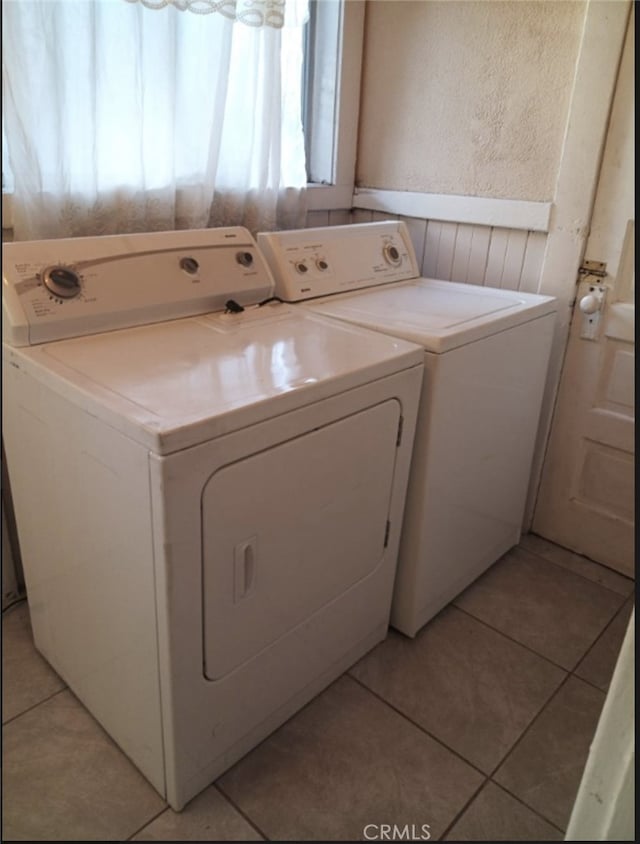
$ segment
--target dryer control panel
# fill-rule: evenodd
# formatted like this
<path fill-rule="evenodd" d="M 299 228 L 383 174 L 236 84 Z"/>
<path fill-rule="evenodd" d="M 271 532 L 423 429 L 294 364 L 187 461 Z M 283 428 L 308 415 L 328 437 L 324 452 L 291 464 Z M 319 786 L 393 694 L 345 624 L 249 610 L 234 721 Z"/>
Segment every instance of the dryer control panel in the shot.
<path fill-rule="evenodd" d="M 413 247 L 405 224 L 399 220 L 258 234 L 258 244 L 268 262 L 275 279 L 276 295 L 288 303 L 418 277 L 419 273 Z"/>
<path fill-rule="evenodd" d="M 273 295 L 273 281 L 268 268 L 250 233 L 242 227 L 8 243 L 3 246 L 3 334 L 5 342 L 13 346 L 25 346 L 220 310 L 230 298 L 242 306 L 259 302 Z"/>

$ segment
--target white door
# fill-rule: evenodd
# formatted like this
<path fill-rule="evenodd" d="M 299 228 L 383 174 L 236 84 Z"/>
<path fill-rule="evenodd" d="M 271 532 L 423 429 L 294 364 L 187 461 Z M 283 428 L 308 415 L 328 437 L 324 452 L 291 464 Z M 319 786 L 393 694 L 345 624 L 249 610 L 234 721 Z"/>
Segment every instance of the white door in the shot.
<path fill-rule="evenodd" d="M 606 263 L 606 276 L 585 275 L 579 285 L 557 403 L 533 523 L 534 532 L 633 577 L 634 521 L 634 86 L 634 16 L 632 12 L 625 42 L 583 266 L 589 261 Z"/>

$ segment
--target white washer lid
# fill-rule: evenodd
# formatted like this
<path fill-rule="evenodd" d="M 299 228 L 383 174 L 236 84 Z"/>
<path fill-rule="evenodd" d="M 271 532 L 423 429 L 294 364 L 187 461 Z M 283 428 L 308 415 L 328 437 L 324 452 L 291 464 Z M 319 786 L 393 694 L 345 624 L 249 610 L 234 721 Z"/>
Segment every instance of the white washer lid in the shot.
<path fill-rule="evenodd" d="M 3 348 L 5 356 L 65 397 L 160 454 L 166 454 L 246 426 L 410 367 L 423 364 L 423 350 L 415 345 L 340 322 L 324 319 L 300 308 L 274 304 L 236 314 L 216 313 L 60 341 L 24 349 Z"/>
<path fill-rule="evenodd" d="M 431 279 L 418 279 L 352 293 L 339 294 L 304 303 L 315 311 L 418 343 L 429 351 L 441 353 L 556 310 L 557 300 L 552 297 Z"/>

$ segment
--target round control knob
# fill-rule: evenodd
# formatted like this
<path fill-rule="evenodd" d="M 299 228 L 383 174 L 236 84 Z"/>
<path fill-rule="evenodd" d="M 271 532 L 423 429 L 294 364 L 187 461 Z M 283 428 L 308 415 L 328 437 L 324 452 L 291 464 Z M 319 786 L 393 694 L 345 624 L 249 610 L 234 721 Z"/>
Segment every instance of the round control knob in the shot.
<path fill-rule="evenodd" d="M 295 267 L 298 273 L 305 274 L 308 270 L 306 264 L 302 262 L 297 262 L 299 263 L 296 263 Z"/>
<path fill-rule="evenodd" d="M 316 261 L 316 263 L 317 268 L 321 271 L 325 271 L 327 270 L 329 265 L 328 264 L 325 260 L 321 259 L 320 259 Z"/>
<path fill-rule="evenodd" d="M 238 252 L 236 255 L 236 261 L 241 265 L 247 268 L 253 264 L 253 256 L 251 252 L 244 251 L 246 252 Z"/>
<path fill-rule="evenodd" d="M 384 246 L 383 253 L 386 262 L 394 266 L 397 266 L 401 264 L 402 260 L 400 253 L 397 248 L 393 244 L 389 243 Z"/>
<path fill-rule="evenodd" d="M 44 272 L 42 278 L 44 286 L 55 296 L 65 299 L 70 299 L 78 295 L 81 291 L 81 284 L 79 275 L 73 270 L 69 268 L 61 266 L 56 266 L 48 268 Z"/>
<path fill-rule="evenodd" d="M 192 257 L 183 257 L 179 263 L 181 269 L 190 274 L 196 274 L 199 268 L 198 261 Z"/>
<path fill-rule="evenodd" d="M 597 296 L 589 294 L 580 299 L 579 306 L 581 311 L 586 314 L 595 314 L 600 308 L 600 302 Z"/>

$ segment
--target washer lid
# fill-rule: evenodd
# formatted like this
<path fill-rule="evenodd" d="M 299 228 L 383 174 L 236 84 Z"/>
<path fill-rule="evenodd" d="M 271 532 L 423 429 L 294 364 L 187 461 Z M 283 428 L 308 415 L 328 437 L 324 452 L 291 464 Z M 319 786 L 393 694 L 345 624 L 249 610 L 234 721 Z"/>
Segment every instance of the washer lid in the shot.
<path fill-rule="evenodd" d="M 422 363 L 423 350 L 407 342 L 323 318 L 299 308 L 277 304 L 233 314 L 217 313 L 66 340 L 19 350 L 5 347 L 4 354 L 15 367 L 23 368 L 73 402 L 160 454 L 170 453 Z"/>
<path fill-rule="evenodd" d="M 321 298 L 305 304 L 320 313 L 420 343 L 426 350 L 438 353 L 469 343 L 521 323 L 555 311 L 558 301 L 552 297 L 431 279 L 418 279 L 369 290 Z"/>

